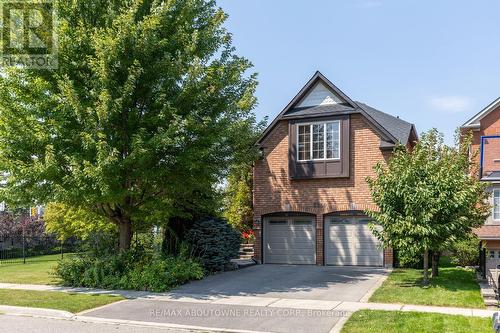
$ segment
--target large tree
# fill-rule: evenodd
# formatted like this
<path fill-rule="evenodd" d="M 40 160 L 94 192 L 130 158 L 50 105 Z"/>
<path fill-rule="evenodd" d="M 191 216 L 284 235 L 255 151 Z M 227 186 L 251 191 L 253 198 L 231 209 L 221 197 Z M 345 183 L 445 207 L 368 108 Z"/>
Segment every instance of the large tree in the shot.
<path fill-rule="evenodd" d="M 224 193 L 224 218 L 234 227 L 241 231 L 245 231 L 252 227 L 253 223 L 253 165 L 255 160 L 259 158 L 259 152 L 255 144 L 265 128 L 267 122 L 267 118 L 251 127 L 247 126 L 247 130 L 241 132 L 240 141 L 242 145 L 238 150 L 240 153 L 230 169 Z"/>
<path fill-rule="evenodd" d="M 483 224 L 488 212 L 486 184 L 482 183 L 470 172 L 473 160 L 469 158 L 468 149 L 471 138 L 465 138 L 453 148 L 443 144 L 443 136 L 436 129 L 423 134 L 413 149 L 409 150 L 402 146 L 398 147 L 386 167 L 380 164 L 375 167 L 376 177 L 368 179 L 372 197 L 380 210 L 368 212 L 383 229 L 373 228 L 374 232 L 384 245 L 411 253 L 422 253 L 424 260 L 424 283 L 428 284 L 428 260 L 430 251 L 438 252 L 453 243 L 469 236 L 473 229 Z"/>
<path fill-rule="evenodd" d="M 97 212 L 119 228 L 121 250 L 129 248 L 134 230 L 139 230 L 147 223 L 163 222 L 199 195 L 203 196 L 222 178 L 235 157 L 239 147 L 238 132 L 253 122 L 255 75 L 245 75 L 251 65 L 248 60 L 234 55 L 230 34 L 222 27 L 227 15 L 210 0 L 95 0 L 58 0 L 59 67 L 54 70 L 32 70 L 20 67 L 4 68 L 0 77 L 0 169 L 8 172 L 7 184 L 2 197 L 11 203 L 46 202 L 53 201 Z"/>

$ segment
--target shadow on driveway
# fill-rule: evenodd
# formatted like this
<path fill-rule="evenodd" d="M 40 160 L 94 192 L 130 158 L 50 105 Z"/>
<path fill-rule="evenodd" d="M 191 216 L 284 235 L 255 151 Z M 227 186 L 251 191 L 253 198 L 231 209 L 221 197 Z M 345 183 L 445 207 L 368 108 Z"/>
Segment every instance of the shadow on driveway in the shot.
<path fill-rule="evenodd" d="M 280 298 L 340 301 L 358 301 L 389 271 L 383 268 L 369 267 L 344 267 L 301 265 L 257 265 L 245 269 L 217 274 L 199 281 L 195 281 L 175 289 L 170 293 L 171 297 L 182 297 L 188 294 L 192 294 L 208 298 L 212 296 L 222 297 L 227 296 L 256 296 Z"/>

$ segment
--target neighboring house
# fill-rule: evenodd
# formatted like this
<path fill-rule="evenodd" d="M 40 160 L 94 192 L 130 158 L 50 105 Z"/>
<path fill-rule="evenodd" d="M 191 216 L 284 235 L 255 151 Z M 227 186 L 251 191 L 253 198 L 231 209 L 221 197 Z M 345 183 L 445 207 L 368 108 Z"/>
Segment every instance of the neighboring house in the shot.
<path fill-rule="evenodd" d="M 410 148 L 418 138 L 414 125 L 358 102 L 352 100 L 321 74 L 317 72 L 296 96 L 267 128 L 257 143 L 262 152 L 262 158 L 254 164 L 254 227 L 256 235 L 255 259 L 263 263 L 381 266 L 393 266 L 393 254 L 391 249 L 382 250 L 368 227 L 369 218 L 363 212 L 367 209 L 375 209 L 365 177 L 375 175 L 373 168 L 378 162 L 386 163 L 398 142 Z"/>
<path fill-rule="evenodd" d="M 485 222 L 485 225 L 475 231 L 484 247 L 481 257 L 481 267 L 484 274 L 486 274 L 488 269 L 495 268 L 500 265 L 500 97 L 493 102 L 461 126 L 462 134 L 472 130 L 473 137 L 473 141 L 470 148 L 471 156 L 476 156 L 477 174 L 480 179 L 492 183 L 488 190 L 491 194 L 490 201 L 492 208 L 491 214 Z"/>

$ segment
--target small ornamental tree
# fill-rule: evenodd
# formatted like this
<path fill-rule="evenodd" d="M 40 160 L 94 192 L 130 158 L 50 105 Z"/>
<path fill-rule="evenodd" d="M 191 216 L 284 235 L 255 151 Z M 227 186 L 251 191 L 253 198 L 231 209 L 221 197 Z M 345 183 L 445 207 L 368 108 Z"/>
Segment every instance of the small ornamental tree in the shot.
<path fill-rule="evenodd" d="M 112 224 L 108 223 L 106 219 L 94 212 L 85 210 L 82 208 L 72 207 L 62 203 L 50 203 L 45 207 L 44 216 L 45 226 L 48 232 L 57 235 L 58 239 L 63 241 L 71 237 L 75 236 L 81 239 L 87 239 L 92 235 L 99 232 L 109 235 L 116 231 L 116 227 Z"/>
<path fill-rule="evenodd" d="M 41 218 L 37 217 L 31 217 L 26 214 L 19 214 L 8 212 L 9 213 L 4 213 L 0 214 L 0 238 L 9 238 L 24 237 L 22 236 L 33 238 L 45 237 L 48 236 L 46 231 L 44 222 Z"/>
<path fill-rule="evenodd" d="M 367 179 L 373 200 L 380 210 L 367 212 L 383 229 L 379 229 L 372 226 L 372 230 L 384 246 L 415 253 L 420 251 L 424 260 L 424 284 L 428 284 L 429 251 L 438 252 L 453 243 L 469 236 L 473 229 L 483 224 L 488 212 L 486 184 L 480 182 L 470 171 L 472 166 L 468 151 L 471 140 L 470 136 L 465 138 L 454 147 L 448 147 L 443 142 L 443 136 L 437 130 L 433 129 L 423 135 L 411 151 L 399 145 L 386 167 L 379 163 L 375 168 L 376 177 Z M 433 276 L 437 275 L 437 264 Z"/>

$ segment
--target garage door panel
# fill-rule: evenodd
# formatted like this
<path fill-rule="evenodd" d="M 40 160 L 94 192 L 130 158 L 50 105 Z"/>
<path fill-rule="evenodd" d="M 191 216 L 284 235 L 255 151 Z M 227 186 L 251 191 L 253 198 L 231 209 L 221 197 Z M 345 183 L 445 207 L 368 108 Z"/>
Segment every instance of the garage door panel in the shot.
<path fill-rule="evenodd" d="M 329 249 L 333 251 L 333 250 L 340 249 L 350 249 L 351 245 L 352 244 L 347 242 L 339 243 L 341 242 L 336 242 L 332 244 L 329 244 Z"/>
<path fill-rule="evenodd" d="M 367 218 L 351 217 L 343 218 L 332 218 L 325 223 L 325 253 L 327 265 L 349 265 L 372 266 L 383 266 L 383 252 L 379 246 L 379 242 L 369 228 Z"/>
<path fill-rule="evenodd" d="M 303 243 L 276 243 L 278 244 L 274 243 L 266 248 L 270 249 L 281 250 L 291 251 L 295 249 L 301 249 L 299 250 L 308 249 L 313 249 L 314 245 Z"/>
<path fill-rule="evenodd" d="M 360 242 L 355 240 L 353 243 L 355 244 L 356 248 L 363 249 L 377 249 L 379 245 L 379 243 L 375 243 L 375 241 L 371 242 L 366 242 L 368 241 L 362 242 Z"/>
<path fill-rule="evenodd" d="M 291 238 L 273 238 L 272 240 L 272 244 L 280 244 L 284 243 L 289 244 L 310 244 L 313 239 L 311 238 L 289 239 Z"/>
<path fill-rule="evenodd" d="M 264 253 L 264 263 L 289 264 L 315 264 L 316 240 L 314 219 L 308 217 L 304 218 L 290 217 L 292 218 L 275 219 L 281 222 L 265 221 L 264 226 L 264 240 L 265 244 Z"/>
<path fill-rule="evenodd" d="M 314 237 L 314 233 L 313 231 L 309 231 L 307 232 L 292 232 L 292 235 L 294 239 L 299 239 L 312 240 Z"/>
<path fill-rule="evenodd" d="M 376 247 L 372 248 L 358 248 L 356 252 L 356 255 L 361 256 L 368 256 L 375 257 L 379 256 L 379 253 L 378 255 L 379 249 Z M 375 253 L 377 254 L 374 254 Z"/>
<path fill-rule="evenodd" d="M 352 258 L 348 258 L 337 257 L 333 258 L 332 259 L 329 263 L 329 265 L 340 265 L 338 266 L 345 265 L 355 265 L 355 263 L 356 262 L 352 261 Z"/>

